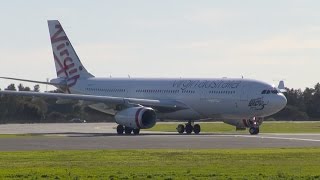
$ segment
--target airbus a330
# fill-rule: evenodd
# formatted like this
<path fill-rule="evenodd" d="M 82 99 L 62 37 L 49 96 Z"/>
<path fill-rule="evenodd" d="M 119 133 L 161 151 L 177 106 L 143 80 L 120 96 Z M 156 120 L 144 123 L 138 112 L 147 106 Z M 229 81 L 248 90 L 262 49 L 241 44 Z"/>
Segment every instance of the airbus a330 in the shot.
<path fill-rule="evenodd" d="M 271 115 L 281 110 L 286 106 L 287 100 L 283 94 L 284 88 L 283 80 L 280 82 L 278 88 L 272 85 L 258 80 L 238 78 L 205 78 L 201 79 L 191 78 L 99 78 L 94 76 L 83 66 L 72 45 L 61 25 L 58 20 L 49 20 L 48 23 L 57 77 L 47 82 L 38 81 L 8 77 L 1 77 L 1 78 L 47 84 L 53 85 L 66 93 L 0 91 L 0 94 L 59 98 L 58 101 L 63 99 L 84 101 L 89 107 L 105 113 L 113 115 L 117 125 L 117 134 L 139 134 L 140 129 L 145 129 L 152 128 L 159 119 L 186 121 L 186 124 L 179 124 L 176 129 L 178 133 L 197 134 L 201 132 L 201 126 L 195 122 L 202 120 L 219 120 L 235 126 L 239 129 L 249 128 L 250 134 L 258 134 L 264 117 Z"/>

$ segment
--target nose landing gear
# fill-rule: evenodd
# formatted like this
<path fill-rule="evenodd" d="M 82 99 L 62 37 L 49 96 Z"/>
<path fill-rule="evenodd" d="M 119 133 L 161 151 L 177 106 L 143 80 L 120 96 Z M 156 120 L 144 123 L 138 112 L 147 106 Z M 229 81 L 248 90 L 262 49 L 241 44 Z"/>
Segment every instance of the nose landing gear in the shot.
<path fill-rule="evenodd" d="M 190 121 L 184 125 L 183 124 L 179 124 L 176 129 L 178 130 L 176 131 L 180 134 L 184 134 L 182 133 L 186 132 L 186 134 L 191 134 L 193 131 L 195 134 L 199 134 L 201 130 L 201 128 L 199 124 L 194 124 L 194 122 Z"/>
<path fill-rule="evenodd" d="M 250 128 L 249 127 L 249 132 L 251 135 L 255 135 L 259 134 L 259 125 L 261 125 L 263 121 L 263 119 L 262 118 L 258 118 L 254 117 L 250 120 L 248 120 L 248 124 Z"/>
<path fill-rule="evenodd" d="M 249 129 L 249 133 L 252 135 L 256 135 L 259 134 L 259 127 L 252 127 Z"/>

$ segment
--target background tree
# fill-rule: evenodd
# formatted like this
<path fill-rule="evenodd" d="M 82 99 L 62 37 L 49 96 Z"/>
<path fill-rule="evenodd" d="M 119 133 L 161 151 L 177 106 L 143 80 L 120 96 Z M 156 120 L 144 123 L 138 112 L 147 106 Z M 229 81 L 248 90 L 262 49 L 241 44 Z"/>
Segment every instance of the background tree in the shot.
<path fill-rule="evenodd" d="M 33 91 L 38 92 L 40 92 L 40 87 L 37 83 L 37 85 L 35 85 Z"/>
<path fill-rule="evenodd" d="M 4 89 L 6 90 L 9 90 L 16 91 L 16 89 L 15 84 L 11 84 L 7 86 L 8 87 Z"/>
<path fill-rule="evenodd" d="M 304 93 L 305 100 L 304 101 L 305 104 L 307 108 L 306 109 L 307 114 L 311 117 L 314 118 L 320 118 L 320 85 L 318 82 L 314 87 L 314 89 L 311 89 L 307 88 Z"/>
<path fill-rule="evenodd" d="M 24 87 L 23 84 L 20 83 L 18 86 L 18 91 L 30 91 L 30 88 L 28 87 Z"/>

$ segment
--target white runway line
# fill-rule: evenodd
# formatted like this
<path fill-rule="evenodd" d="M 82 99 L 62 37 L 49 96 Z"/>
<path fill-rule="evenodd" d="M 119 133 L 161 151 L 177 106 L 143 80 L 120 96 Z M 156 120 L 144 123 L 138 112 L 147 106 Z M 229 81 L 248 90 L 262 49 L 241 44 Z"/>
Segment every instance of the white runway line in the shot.
<path fill-rule="evenodd" d="M 306 136 L 311 136 L 309 135 L 316 136 L 320 136 L 320 133 L 261 133 L 258 135 L 275 135 L 279 136 L 284 135 L 288 135 L 293 136 L 291 135 Z"/>
<path fill-rule="evenodd" d="M 320 142 L 320 139 L 314 139 L 302 138 L 284 137 L 277 137 L 269 136 L 245 135 L 223 135 L 219 134 L 211 135 L 195 135 L 191 134 L 193 135 L 169 135 L 175 137 L 187 138 L 194 139 L 192 138 L 204 137 L 218 138 L 223 137 L 227 137 L 225 138 L 232 137 L 250 138 L 270 139 L 283 140 L 306 141 L 311 142 Z M 163 135 L 151 135 L 150 138 L 155 137 L 163 137 Z M 286 134 L 289 135 L 297 135 L 295 134 Z M 310 134 L 305 134 L 308 135 L 312 135 Z M 318 135 L 317 133 L 316 135 Z"/>
<path fill-rule="evenodd" d="M 246 135 L 235 135 L 235 137 L 244 137 L 248 138 L 246 137 L 254 138 L 269 139 L 285 140 L 289 140 L 302 141 L 317 142 L 320 142 L 320 139 L 312 139 L 300 138 L 280 137 L 263 136 L 258 136 Z"/>

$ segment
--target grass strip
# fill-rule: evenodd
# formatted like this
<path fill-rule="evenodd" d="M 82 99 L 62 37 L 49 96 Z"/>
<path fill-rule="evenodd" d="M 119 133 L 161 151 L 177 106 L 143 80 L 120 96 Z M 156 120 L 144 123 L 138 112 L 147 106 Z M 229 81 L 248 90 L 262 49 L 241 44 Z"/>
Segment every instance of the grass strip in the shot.
<path fill-rule="evenodd" d="M 61 151 L 35 151 L 13 152 L 0 152 L 0 179 L 168 179 L 270 179 L 320 179 L 320 148 L 309 148 L 287 149 L 273 148 L 275 149 L 233 149 L 211 150 L 174 150 L 170 149 L 166 150 L 91 150 Z"/>

